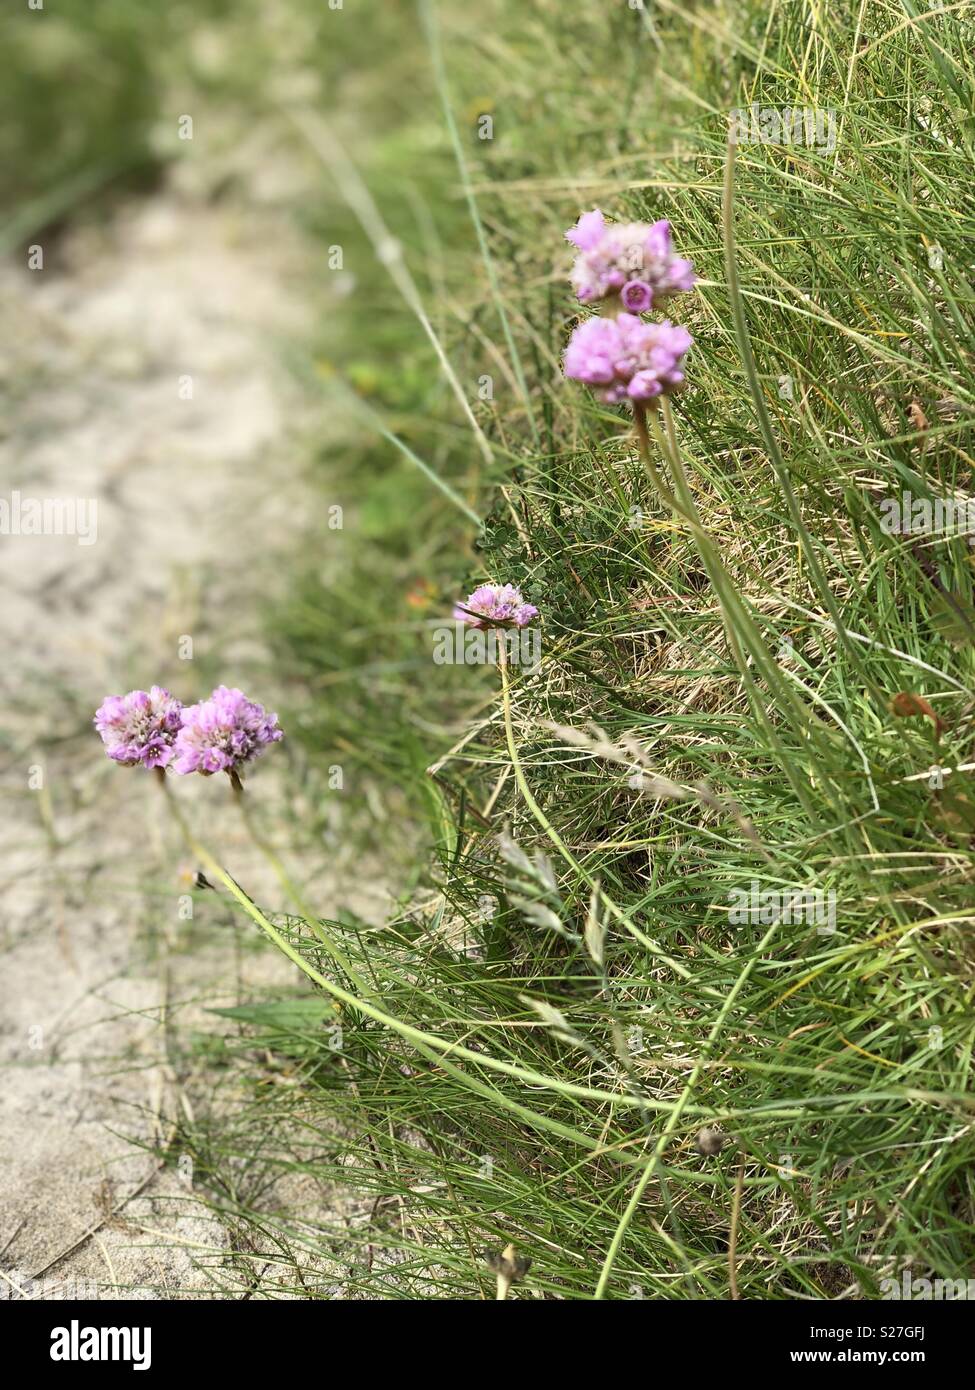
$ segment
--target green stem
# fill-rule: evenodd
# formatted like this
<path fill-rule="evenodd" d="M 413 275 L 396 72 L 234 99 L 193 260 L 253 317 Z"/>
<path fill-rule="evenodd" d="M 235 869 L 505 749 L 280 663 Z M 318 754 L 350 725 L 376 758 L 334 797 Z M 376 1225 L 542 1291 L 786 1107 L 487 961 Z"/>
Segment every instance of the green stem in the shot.
<path fill-rule="evenodd" d="M 281 885 L 311 929 L 323 944 L 328 945 L 327 934 L 321 926 L 319 916 L 311 909 L 300 890 L 295 884 L 276 851 L 258 827 L 251 811 L 250 804 L 239 778 L 231 777 L 231 783 L 233 796 L 248 834 L 255 846 L 265 858 Z M 340 961 L 345 972 L 349 975 L 349 967 Z M 329 950 L 336 950 L 333 942 Z"/>
<path fill-rule="evenodd" d="M 195 836 L 166 782 L 161 782 L 168 806 L 190 852 L 280 950 L 311 980 L 335 999 L 397 1033 L 470 1088 L 489 1095 L 493 1100 L 537 1126 L 557 1133 L 589 1149 L 592 1141 L 579 1131 L 528 1109 L 453 1066 L 446 1060 L 449 1055 L 561 1095 L 628 1108 L 650 1107 L 657 1110 L 667 1109 L 662 1103 L 559 1081 L 551 1077 L 438 1038 L 388 1014 L 365 998 L 353 994 L 315 969 L 274 925 L 241 887 L 220 865 Z M 365 986 L 353 977 L 355 983 L 365 992 Z"/>
<path fill-rule="evenodd" d="M 644 465 L 665 501 L 689 523 L 697 541 L 698 549 L 721 609 L 723 623 L 732 655 L 758 717 L 797 797 L 809 815 L 815 815 L 816 809 L 807 787 L 796 770 L 767 711 L 739 635 L 739 627 L 756 666 L 783 707 L 789 711 L 799 735 L 804 737 L 819 723 L 796 698 L 790 686 L 784 680 L 743 600 L 738 595 L 710 535 L 701 523 L 681 458 L 669 402 L 664 397 L 662 404 L 668 435 L 663 434 L 655 410 L 651 418 L 651 428 L 662 457 L 669 462 L 676 484 L 676 497 L 661 483 L 653 462 L 643 404 L 635 402 L 633 406 L 637 437 Z"/>
<path fill-rule="evenodd" d="M 368 995 L 371 991 L 366 983 L 353 967 L 341 949 L 321 924 L 318 918 L 304 902 L 272 848 L 266 843 L 255 829 L 243 801 L 243 790 L 238 778 L 236 785 L 231 778 L 235 798 L 240 806 L 245 823 L 257 848 L 263 852 L 286 890 L 293 899 L 304 921 L 326 951 L 357 989 Z M 251 900 L 196 839 L 164 775 L 158 779 L 170 811 L 191 853 L 207 865 L 209 869 L 242 904 L 248 904 L 257 911 Z M 273 937 L 289 957 L 296 959 L 296 954 L 272 926 Z"/>

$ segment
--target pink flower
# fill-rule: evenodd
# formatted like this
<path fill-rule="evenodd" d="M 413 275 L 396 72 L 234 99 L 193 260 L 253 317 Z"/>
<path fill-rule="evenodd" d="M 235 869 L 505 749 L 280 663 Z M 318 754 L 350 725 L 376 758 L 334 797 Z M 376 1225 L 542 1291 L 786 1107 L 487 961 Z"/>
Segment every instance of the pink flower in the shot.
<path fill-rule="evenodd" d="M 220 685 L 208 699 L 183 710 L 183 722 L 176 739 L 174 769 L 177 773 L 210 775 L 217 772 L 237 773 L 241 767 L 261 754 L 268 745 L 281 739 L 284 733 L 278 726 L 277 715 L 266 711 L 263 706 L 251 701 L 238 689 Z"/>
<path fill-rule="evenodd" d="M 601 211 L 596 209 L 590 212 L 582 214 L 573 228 L 568 229 L 565 233 L 565 238 L 579 249 L 585 251 L 594 249 L 602 238 L 605 231 L 605 220 Z"/>
<path fill-rule="evenodd" d="M 660 323 L 648 323 L 630 314 L 622 313 L 616 318 L 592 318 L 576 326 L 566 350 L 564 364 L 565 375 L 594 387 L 599 398 L 609 403 L 618 403 L 627 399 L 645 401 L 677 389 L 684 383 L 683 358 L 693 341 L 686 329 L 667 320 Z"/>
<path fill-rule="evenodd" d="M 455 606 L 453 615 L 455 620 L 480 628 L 499 626 L 525 627 L 538 613 L 538 608 L 525 602 L 520 590 L 511 584 L 500 585 L 488 583 L 480 586 L 473 591 L 464 604 Z"/>
<path fill-rule="evenodd" d="M 658 307 L 675 294 L 691 290 L 696 282 L 692 262 L 674 255 L 669 221 L 606 224 L 602 212 L 596 210 L 581 216 L 577 224 L 566 232 L 566 238 L 580 250 L 571 271 L 571 279 L 579 300 L 588 303 L 622 295 L 622 308 L 632 312 L 646 312 L 652 307 Z M 639 291 L 631 288 L 638 284 L 647 288 Z"/>
<path fill-rule="evenodd" d="M 119 763 L 128 766 L 141 765 L 148 769 L 166 766 L 173 757 L 175 740 L 181 723 L 182 705 L 166 689 L 153 685 L 149 692 L 134 690 L 123 696 L 106 696 L 95 715 L 94 724 L 105 745 L 108 756 Z"/>

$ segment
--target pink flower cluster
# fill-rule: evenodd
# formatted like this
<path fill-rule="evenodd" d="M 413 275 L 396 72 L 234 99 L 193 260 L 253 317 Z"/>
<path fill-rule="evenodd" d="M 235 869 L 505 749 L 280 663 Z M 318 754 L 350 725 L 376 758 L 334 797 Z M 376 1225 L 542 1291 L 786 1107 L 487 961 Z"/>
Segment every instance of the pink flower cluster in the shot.
<path fill-rule="evenodd" d="M 538 616 L 538 609 L 533 605 L 525 602 L 520 590 L 516 586 L 509 584 L 500 585 L 488 583 L 480 586 L 473 591 L 464 603 L 455 606 L 453 615 L 455 620 L 477 628 L 504 627 L 524 627 Z"/>
<path fill-rule="evenodd" d="M 579 300 L 589 303 L 617 296 L 620 306 L 627 312 L 643 313 L 659 307 L 672 296 L 692 289 L 696 281 L 692 262 L 674 254 L 670 223 L 665 219 L 652 223 L 607 224 L 601 211 L 596 209 L 582 215 L 576 224 L 565 233 L 566 239 L 579 250 L 570 276 Z"/>
<path fill-rule="evenodd" d="M 123 696 L 107 696 L 95 714 L 94 723 L 110 758 L 124 765 L 163 769 L 171 764 L 177 774 L 225 772 L 233 774 L 262 753 L 268 745 L 284 737 L 275 715 L 249 699 L 238 689 L 220 685 L 207 700 L 185 707 L 165 689 L 154 685 L 149 692 L 134 690 Z"/>
<path fill-rule="evenodd" d="M 565 236 L 579 251 L 570 276 L 579 300 L 588 303 L 605 302 L 608 316 L 588 319 L 575 327 L 563 360 L 565 376 L 591 385 L 600 399 L 613 404 L 624 401 L 645 402 L 680 389 L 685 380 L 683 360 L 693 341 L 686 329 L 667 320 L 651 324 L 638 317 L 658 308 L 674 295 L 691 290 L 697 281 L 691 262 L 674 254 L 669 222 L 607 224 L 600 209 L 583 214 Z"/>
<path fill-rule="evenodd" d="M 660 323 L 647 323 L 632 314 L 621 313 L 616 319 L 593 317 L 577 326 L 567 347 L 564 363 L 565 376 L 593 385 L 599 398 L 611 404 L 627 400 L 646 401 L 678 388 L 684 381 L 682 361 L 693 340 L 687 330 L 666 320 Z"/>
<path fill-rule="evenodd" d="M 198 772 L 206 776 L 221 771 L 235 772 L 261 754 L 269 744 L 280 740 L 283 736 L 275 714 L 267 712 L 263 706 L 246 698 L 241 690 L 220 685 L 214 690 L 209 699 L 184 709 L 182 725 L 176 739 L 174 769 L 179 774 Z"/>
<path fill-rule="evenodd" d="M 107 696 L 95 714 L 94 724 L 104 743 L 109 757 L 122 765 L 130 766 L 140 764 L 146 768 L 165 767 L 173 757 L 173 747 L 182 722 L 183 705 L 163 688 L 153 685 L 149 692 L 134 690 L 123 696 Z"/>

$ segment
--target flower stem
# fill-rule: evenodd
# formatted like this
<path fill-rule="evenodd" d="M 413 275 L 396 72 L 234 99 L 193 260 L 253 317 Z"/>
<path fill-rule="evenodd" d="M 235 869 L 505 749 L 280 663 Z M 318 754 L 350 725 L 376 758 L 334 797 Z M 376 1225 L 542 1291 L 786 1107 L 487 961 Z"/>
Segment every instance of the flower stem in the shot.
<path fill-rule="evenodd" d="M 244 825 L 251 840 L 267 861 L 284 890 L 298 908 L 300 912 L 314 931 L 318 919 L 291 878 L 278 854 L 269 841 L 259 829 L 251 812 L 249 800 L 245 794 L 243 785 L 236 773 L 232 772 L 230 776 L 233 798 L 238 808 Z"/>
<path fill-rule="evenodd" d="M 688 513 L 685 507 L 670 490 L 656 466 L 651 446 L 648 425 L 647 409 L 644 402 L 633 400 L 632 405 L 635 431 L 642 463 L 655 489 L 662 500 L 679 516 L 685 520 L 698 532 L 704 531 L 697 517 Z M 659 427 L 656 422 L 656 402 L 651 405 L 655 432 Z"/>
<path fill-rule="evenodd" d="M 779 702 L 790 711 L 795 725 L 805 735 L 819 723 L 801 703 L 782 676 L 755 621 L 727 572 L 712 537 L 701 522 L 683 464 L 669 401 L 664 396 L 662 406 L 667 433 L 662 429 L 655 408 L 650 419 L 650 427 L 662 458 L 669 463 L 675 481 L 676 497 L 663 482 L 652 458 L 645 407 L 639 402 L 633 403 L 636 434 L 643 462 L 662 499 L 687 521 L 696 539 L 698 550 L 718 601 L 731 654 L 751 699 L 754 709 L 783 764 L 785 772 L 799 800 L 810 814 L 815 810 L 807 787 L 787 755 L 755 682 L 751 661 Z M 746 644 L 751 656 L 750 662 L 745 650 Z"/>
<path fill-rule="evenodd" d="M 243 817 L 256 846 L 264 853 L 286 890 L 296 903 L 303 920 L 335 963 L 359 990 L 368 995 L 368 986 L 351 965 L 344 953 L 321 924 L 317 916 L 304 904 L 272 848 L 257 833 L 243 804 L 243 788 L 234 787 L 235 797 L 241 806 Z M 158 779 L 168 807 L 190 853 L 246 907 L 252 917 L 257 910 L 253 902 L 198 841 L 163 775 Z M 294 960 L 298 954 L 272 926 L 269 935 Z M 266 920 L 261 913 L 255 920 L 268 932 Z"/>
<path fill-rule="evenodd" d="M 415 1047 L 424 1056 L 469 1089 L 521 1118 L 542 1131 L 556 1133 L 585 1147 L 590 1140 L 579 1131 L 550 1116 L 538 1113 L 456 1065 L 459 1060 L 522 1081 L 533 1087 L 584 1100 L 617 1105 L 635 1106 L 639 1102 L 629 1097 L 563 1081 L 467 1047 L 460 1042 L 430 1034 L 388 1013 L 367 997 L 357 996 L 320 972 L 276 927 L 241 887 L 220 865 L 196 838 L 166 782 L 160 784 L 171 812 L 190 852 L 280 950 L 311 980 L 333 998 L 364 1016 L 390 1029 Z M 365 987 L 353 974 L 352 979 L 365 992 Z"/>

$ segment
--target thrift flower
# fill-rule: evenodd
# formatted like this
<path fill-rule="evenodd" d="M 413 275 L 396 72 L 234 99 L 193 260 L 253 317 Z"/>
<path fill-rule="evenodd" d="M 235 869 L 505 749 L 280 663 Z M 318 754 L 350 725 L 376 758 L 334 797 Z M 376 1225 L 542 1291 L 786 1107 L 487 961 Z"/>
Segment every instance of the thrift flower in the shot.
<path fill-rule="evenodd" d="M 675 294 L 691 290 L 696 281 L 692 262 L 673 254 L 670 222 L 606 224 L 602 213 L 598 209 L 582 215 L 576 225 L 564 234 L 579 251 L 571 272 L 571 280 L 580 301 L 590 303 L 619 295 L 624 311 L 642 313 L 658 307 Z"/>
<path fill-rule="evenodd" d="M 247 699 L 241 690 L 220 685 L 215 689 L 209 699 L 184 709 L 182 726 L 176 738 L 174 770 L 182 775 L 197 772 L 207 776 L 222 770 L 234 775 L 248 762 L 260 755 L 268 744 L 281 740 L 283 732 L 278 726 L 276 714 L 267 712 L 261 705 Z"/>
<path fill-rule="evenodd" d="M 506 626 L 525 627 L 538 613 L 538 608 L 524 601 L 520 590 L 512 585 L 483 584 L 474 590 L 463 605 L 454 606 L 454 619 L 478 628 L 487 628 L 495 626 Z"/>
<path fill-rule="evenodd" d="M 95 714 L 94 725 L 106 747 L 108 756 L 120 764 L 128 766 L 141 765 L 148 769 L 166 766 L 174 755 L 174 743 L 181 724 L 183 705 L 166 690 L 154 685 L 149 692 L 134 690 L 123 696 L 107 696 Z"/>
<path fill-rule="evenodd" d="M 631 314 L 621 313 L 616 319 L 595 317 L 583 322 L 575 328 L 566 350 L 564 362 L 565 375 L 594 387 L 599 398 L 609 403 L 618 403 L 625 400 L 646 401 L 679 388 L 684 380 L 683 359 L 693 340 L 687 330 L 666 320 L 660 323 L 647 323 Z"/>

